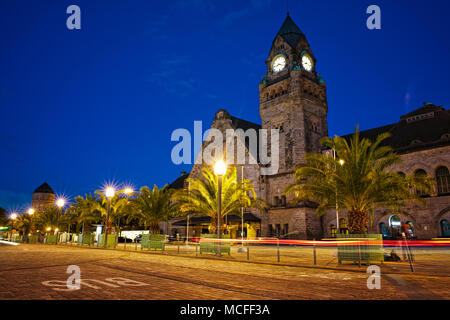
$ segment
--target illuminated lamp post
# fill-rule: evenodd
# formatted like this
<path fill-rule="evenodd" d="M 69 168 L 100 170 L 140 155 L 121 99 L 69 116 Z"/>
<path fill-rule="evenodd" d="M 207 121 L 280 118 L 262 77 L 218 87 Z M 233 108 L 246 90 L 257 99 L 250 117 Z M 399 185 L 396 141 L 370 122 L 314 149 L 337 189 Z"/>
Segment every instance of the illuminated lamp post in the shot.
<path fill-rule="evenodd" d="M 14 226 L 14 221 L 17 217 L 17 214 L 16 213 L 12 213 L 10 216 L 10 217 L 12 221 L 12 223 L 10 235 L 10 240 L 12 243 L 12 237 Z"/>
<path fill-rule="evenodd" d="M 245 253 L 246 251 L 246 250 L 243 245 L 244 245 L 244 241 L 243 243 L 244 237 L 244 209 L 242 205 L 241 210 L 241 220 L 242 218 L 241 225 L 241 236 L 242 238 L 241 247 L 238 248 L 237 252 L 240 253 Z M 242 164 L 242 172 L 241 176 L 242 188 L 244 185 L 244 167 Z"/>
<path fill-rule="evenodd" d="M 30 234 L 32 230 L 32 218 L 35 212 L 35 209 L 31 207 L 28 209 L 28 213 L 30 217 Z"/>
<path fill-rule="evenodd" d="M 221 204 L 222 182 L 222 176 L 225 175 L 226 171 L 226 164 L 221 160 L 215 164 L 214 168 L 214 172 L 215 174 L 218 178 L 218 207 L 217 228 L 217 236 L 219 240 L 217 250 L 217 256 L 220 257 L 221 255 L 221 247 L 220 240 L 221 236 L 220 231 L 220 226 L 221 208 Z"/>
<path fill-rule="evenodd" d="M 107 246 L 107 239 L 109 223 L 110 205 L 111 198 L 115 195 L 115 189 L 112 187 L 107 187 L 105 191 L 105 193 L 107 200 L 107 213 L 104 231 L 104 248 L 108 247 Z"/>
<path fill-rule="evenodd" d="M 338 198 L 337 200 L 338 195 L 337 184 L 336 186 L 336 218 L 337 234 L 341 233 L 340 232 L 339 227 L 339 213 L 338 202 Z M 343 159 L 340 159 L 339 162 L 340 165 L 343 166 L 345 162 Z M 333 148 L 333 155 L 335 161 L 336 159 L 336 152 Z M 337 168 L 335 164 L 335 173 L 337 172 Z"/>
<path fill-rule="evenodd" d="M 60 225 L 60 216 L 62 213 L 63 208 L 65 204 L 65 200 L 63 198 L 59 198 L 56 202 L 57 207 L 59 208 L 58 215 L 57 224 L 57 228 L 55 229 L 56 235 L 56 244 L 58 241 L 58 233 Z"/>

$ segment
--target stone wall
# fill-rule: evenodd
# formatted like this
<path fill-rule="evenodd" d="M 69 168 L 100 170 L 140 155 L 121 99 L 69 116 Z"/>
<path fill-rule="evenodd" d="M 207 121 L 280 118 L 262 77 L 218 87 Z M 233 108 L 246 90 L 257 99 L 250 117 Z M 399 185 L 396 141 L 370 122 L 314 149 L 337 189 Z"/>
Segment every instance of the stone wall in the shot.
<path fill-rule="evenodd" d="M 426 204 L 415 203 L 408 203 L 397 214 L 400 218 L 403 225 L 409 220 L 413 223 L 416 236 L 420 239 L 429 239 L 435 237 L 441 236 L 440 221 L 444 219 L 450 220 L 450 195 L 438 195 L 435 193 L 426 198 Z M 421 169 L 425 170 L 433 179 L 436 179 L 435 172 L 438 167 L 443 166 L 450 168 L 450 146 L 447 146 L 438 148 L 418 151 L 400 155 L 403 163 L 392 167 L 392 171 L 408 174 L 413 174 L 416 170 Z M 380 233 L 380 223 L 384 223 L 389 228 L 389 218 L 394 214 L 387 208 L 377 208 L 373 218 L 373 223 L 369 228 L 369 232 Z M 336 225 L 336 213 L 334 209 L 325 214 L 323 220 L 323 234 L 330 237 L 330 228 L 331 224 Z M 347 218 L 347 210 L 340 210 L 339 217 Z"/>

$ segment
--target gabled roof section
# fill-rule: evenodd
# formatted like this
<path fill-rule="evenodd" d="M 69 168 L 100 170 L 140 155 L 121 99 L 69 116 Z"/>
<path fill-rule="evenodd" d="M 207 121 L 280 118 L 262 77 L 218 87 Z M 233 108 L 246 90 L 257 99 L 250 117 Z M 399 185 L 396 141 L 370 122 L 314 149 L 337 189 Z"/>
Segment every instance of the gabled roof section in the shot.
<path fill-rule="evenodd" d="M 36 189 L 33 193 L 45 193 L 54 194 L 54 192 L 50 186 L 45 182 L 43 184 Z"/>
<path fill-rule="evenodd" d="M 401 116 L 401 120 L 397 123 L 371 129 L 360 132 L 360 137 L 368 138 L 373 142 L 379 134 L 387 132 L 391 134 L 391 137 L 385 140 L 382 144 L 391 146 L 397 153 L 406 153 L 438 147 L 450 145 L 450 114 L 450 110 L 430 104 L 425 105 L 405 115 Z M 348 142 L 351 138 L 352 134 L 343 136 Z M 414 121 L 408 120 L 412 117 L 419 117 L 419 119 Z M 421 115 L 426 115 L 432 112 L 432 116 L 421 117 Z"/>
<path fill-rule="evenodd" d="M 303 32 L 300 29 L 290 17 L 288 13 L 286 18 L 276 36 L 281 36 L 291 47 L 295 48 L 297 45 L 302 36 L 304 36 Z"/>
<path fill-rule="evenodd" d="M 236 117 L 230 116 L 232 123 L 231 123 L 234 129 L 242 129 L 245 131 L 248 129 L 253 129 L 257 131 L 257 133 L 260 128 L 261 130 L 261 125 L 250 122 Z"/>
<path fill-rule="evenodd" d="M 189 177 L 189 173 L 183 173 L 183 174 L 170 184 L 169 187 L 171 189 L 180 189 L 184 188 L 184 184 L 186 179 Z"/>
<path fill-rule="evenodd" d="M 431 103 L 423 103 L 425 104 L 421 107 L 413 111 L 401 116 L 400 118 L 403 119 L 409 118 L 413 116 L 430 113 L 430 112 L 434 112 L 445 111 L 445 110 L 446 109 L 441 106 L 437 106 Z"/>

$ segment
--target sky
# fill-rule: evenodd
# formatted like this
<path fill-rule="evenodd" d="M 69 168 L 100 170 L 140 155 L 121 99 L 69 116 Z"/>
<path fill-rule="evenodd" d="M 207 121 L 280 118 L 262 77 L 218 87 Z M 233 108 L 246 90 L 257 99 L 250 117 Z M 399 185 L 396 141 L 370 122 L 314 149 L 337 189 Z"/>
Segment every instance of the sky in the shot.
<path fill-rule="evenodd" d="M 46 180 L 57 194 L 70 198 L 100 189 L 105 182 L 130 183 L 136 187 L 157 185 L 161 187 L 177 178 L 182 170 L 190 171 L 191 165 L 174 165 L 171 160 L 171 150 L 178 143 L 170 141 L 174 129 L 183 128 L 193 132 L 194 121 L 203 121 L 203 130 L 208 129 L 217 110 L 224 108 L 233 116 L 260 124 L 258 85 L 266 70 L 265 62 L 272 42 L 288 12 L 305 35 L 317 60 L 316 68 L 327 84 L 329 136 L 350 134 L 358 124 L 362 130 L 397 122 L 400 116 L 429 102 L 449 108 L 450 102 L 450 47 L 448 15 L 450 2 L 446 0 L 413 1 L 409 0 L 349 0 L 335 1 L 251 0 L 247 1 L 179 0 L 156 1 L 144 0 L 39 0 L 1 0 L 0 5 L 0 206 L 10 210 L 22 209 L 30 205 L 32 192 Z M 81 30 L 70 30 L 66 27 L 67 7 L 74 4 L 81 8 Z M 366 8 L 374 3 L 381 8 L 381 30 L 368 30 Z"/>

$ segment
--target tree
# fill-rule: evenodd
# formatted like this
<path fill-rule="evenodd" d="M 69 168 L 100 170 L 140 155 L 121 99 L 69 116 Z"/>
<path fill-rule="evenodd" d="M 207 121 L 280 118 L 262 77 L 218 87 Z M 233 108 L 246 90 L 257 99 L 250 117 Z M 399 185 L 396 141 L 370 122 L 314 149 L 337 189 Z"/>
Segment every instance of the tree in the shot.
<path fill-rule="evenodd" d="M 295 171 L 296 182 L 287 188 L 287 194 L 294 194 L 295 201 L 310 200 L 315 201 L 318 205 L 316 212 L 319 216 L 336 206 L 348 209 L 348 224 L 349 232 L 353 234 L 367 234 L 368 221 L 373 217 L 374 208 L 379 207 L 388 207 L 395 211 L 407 201 L 415 200 L 425 204 L 425 200 L 416 194 L 414 190 L 430 193 L 433 189 L 434 184 L 430 177 L 426 176 L 403 175 L 389 170 L 393 166 L 401 163 L 400 157 L 392 151 L 391 147 L 380 144 L 391 135 L 387 133 L 381 134 L 373 142 L 365 138 L 361 139 L 357 126 L 349 144 L 346 139 L 337 136 L 332 139 L 325 137 L 321 139 L 321 143 L 336 152 L 336 159 L 325 154 L 306 154 L 305 159 L 306 163 L 298 166 Z"/>
<path fill-rule="evenodd" d="M 14 229 L 18 230 L 21 235 L 27 235 L 30 233 L 32 225 L 31 222 L 31 216 L 25 213 L 23 214 L 18 215 L 17 219 L 15 219 L 14 224 Z"/>
<path fill-rule="evenodd" d="M 168 222 L 175 215 L 176 209 L 176 204 L 170 200 L 173 192 L 167 185 L 160 189 L 155 184 L 152 190 L 149 187 L 145 186 L 141 188 L 137 197 L 131 201 L 135 211 L 135 215 L 145 227 L 149 227 L 151 233 L 160 233 L 160 228 L 159 226 L 160 222 Z"/>
<path fill-rule="evenodd" d="M 218 196 L 218 178 L 209 168 L 205 167 L 202 170 L 203 178 L 195 180 L 191 179 L 186 179 L 190 184 L 189 190 L 181 189 L 176 191 L 173 196 L 173 200 L 177 202 L 181 213 L 185 214 L 206 215 L 211 217 L 211 226 L 215 233 L 217 228 Z M 219 223 L 223 226 L 223 217 L 229 214 L 238 214 L 241 208 L 262 208 L 266 206 L 261 200 L 257 198 L 251 181 L 246 179 L 242 181 L 237 180 L 237 172 L 236 167 L 230 167 L 227 171 L 222 180 L 222 199 L 221 214 Z"/>
<path fill-rule="evenodd" d="M 82 225 L 82 233 L 86 232 L 90 233 L 92 223 L 101 219 L 101 214 L 99 202 L 99 197 L 96 195 L 92 195 L 90 192 L 89 194 L 85 194 L 84 198 L 80 196 L 75 197 L 75 203 L 70 206 L 66 212 L 69 215 L 75 215 L 77 218 L 77 222 Z"/>
<path fill-rule="evenodd" d="M 58 217 L 60 213 L 60 211 L 58 207 L 54 206 L 49 206 L 47 207 L 38 209 L 34 215 L 32 221 L 36 228 L 40 230 L 47 230 L 47 228 L 51 228 L 54 231 L 58 225 Z"/>
<path fill-rule="evenodd" d="M 127 197 L 124 197 L 125 193 L 123 190 L 118 190 L 110 200 L 109 198 L 110 204 L 110 208 L 109 221 L 107 222 L 110 227 L 112 224 L 118 233 L 119 223 L 120 219 L 124 216 L 127 211 L 127 206 L 129 205 L 129 201 Z M 103 190 L 98 190 L 94 193 L 99 196 L 97 201 L 98 205 L 97 208 L 100 212 L 102 216 L 106 216 L 107 214 L 108 199 L 105 194 Z"/>

